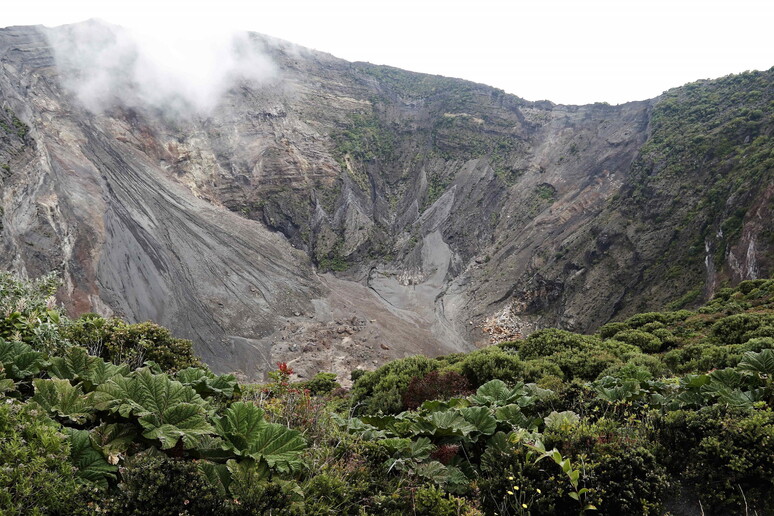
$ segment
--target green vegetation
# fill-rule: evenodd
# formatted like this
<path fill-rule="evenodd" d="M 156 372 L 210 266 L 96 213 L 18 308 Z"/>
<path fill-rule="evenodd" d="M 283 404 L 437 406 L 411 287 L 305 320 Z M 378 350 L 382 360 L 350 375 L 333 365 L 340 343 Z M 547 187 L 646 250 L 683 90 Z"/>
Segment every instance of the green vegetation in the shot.
<path fill-rule="evenodd" d="M 545 183 L 537 186 L 535 192 L 538 198 L 542 200 L 551 201 L 555 200 L 556 194 L 556 189 L 549 184 Z"/>
<path fill-rule="evenodd" d="M 562 514 L 660 514 L 669 506 L 710 514 L 747 513 L 769 514 L 774 497 L 774 280 L 747 281 L 732 289 L 723 289 L 699 311 L 649 312 L 603 326 L 597 335 L 582 335 L 555 329 L 540 330 L 523 340 L 440 358 L 409 357 L 354 376 L 352 391 L 341 389 L 332 373 L 321 373 L 305 383 L 291 383 L 292 369 L 282 362 L 266 384 L 239 385 L 233 375 L 216 375 L 197 362 L 186 345 L 155 325 L 134 325 L 89 314 L 70 321 L 48 299 L 57 284 L 52 276 L 30 283 L 3 274 L 0 300 L 3 332 L 0 347 L 0 461 L 17 467 L 0 469 L 0 511 L 6 514 L 234 514 L 469 515 Z"/>
<path fill-rule="evenodd" d="M 422 209 L 425 209 L 433 204 L 446 190 L 451 182 L 450 178 L 437 174 L 432 174 L 428 179 L 427 195 Z"/>
<path fill-rule="evenodd" d="M 642 147 L 632 166 L 632 175 L 617 202 L 617 207 L 635 223 L 655 221 L 659 227 L 674 227 L 674 231 L 664 249 L 661 260 L 653 264 L 645 274 L 645 282 L 657 282 L 666 276 L 684 297 L 673 302 L 672 308 L 691 305 L 700 297 L 698 287 L 704 283 L 706 251 L 705 244 L 710 243 L 713 263 L 720 277 L 724 279 L 730 274 L 726 263 L 728 250 L 740 240 L 743 224 L 760 193 L 774 180 L 774 118 L 772 82 L 774 69 L 762 72 L 747 72 L 710 81 L 699 81 L 665 92 L 652 110 L 649 138 Z"/>
<path fill-rule="evenodd" d="M 9 108 L 4 108 L 5 116 L 6 117 L 0 118 L 0 127 L 6 135 L 14 135 L 21 139 L 25 139 L 29 131 L 29 127 L 20 120 Z"/>
<path fill-rule="evenodd" d="M 392 156 L 396 137 L 394 133 L 380 117 L 376 115 L 355 114 L 351 116 L 349 125 L 341 133 L 334 135 L 335 146 L 334 156 L 341 161 L 345 156 L 349 156 L 361 162 L 375 160 L 389 160 Z"/>

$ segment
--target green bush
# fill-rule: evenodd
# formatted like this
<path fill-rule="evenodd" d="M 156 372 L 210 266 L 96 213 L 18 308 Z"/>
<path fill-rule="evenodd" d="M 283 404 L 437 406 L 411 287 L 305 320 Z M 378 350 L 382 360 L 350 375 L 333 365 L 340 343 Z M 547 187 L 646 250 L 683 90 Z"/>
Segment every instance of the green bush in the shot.
<path fill-rule="evenodd" d="M 515 515 L 520 514 L 539 514 L 567 516 L 578 514 L 579 504 L 568 496 L 568 483 L 557 465 L 548 462 L 534 463 L 535 455 L 519 442 L 508 442 L 503 446 L 488 446 L 481 458 L 481 478 L 479 482 L 481 508 L 485 514 Z M 526 511 L 522 504 L 528 505 Z"/>
<path fill-rule="evenodd" d="M 599 330 L 599 334 L 602 339 L 609 339 L 619 332 L 630 328 L 626 323 L 618 322 L 613 322 L 603 325 Z"/>
<path fill-rule="evenodd" d="M 348 482 L 339 475 L 332 475 L 325 473 L 320 473 L 313 476 L 303 487 L 305 498 L 305 506 L 307 514 L 357 514 L 356 500 L 352 499 L 353 490 Z"/>
<path fill-rule="evenodd" d="M 646 353 L 654 353 L 659 351 L 662 347 L 662 343 L 660 339 L 650 333 L 640 330 L 633 329 L 629 330 L 625 330 L 618 333 L 614 336 L 614 339 L 637 347 Z"/>
<path fill-rule="evenodd" d="M 411 495 L 411 503 L 406 514 L 421 516 L 457 516 L 468 513 L 470 509 L 464 500 L 447 494 L 441 489 L 435 486 L 417 488 Z"/>
<path fill-rule="evenodd" d="M 774 349 L 774 337 L 765 336 L 767 337 L 752 338 L 745 343 L 739 346 L 740 353 L 745 353 L 743 352 L 750 351 L 759 352 L 765 349 Z"/>
<path fill-rule="evenodd" d="M 524 381 L 536 383 L 547 377 L 555 377 L 560 379 L 560 382 L 564 377 L 564 373 L 559 365 L 553 360 L 549 358 L 538 358 L 540 359 L 531 360 L 524 362 L 523 376 Z"/>
<path fill-rule="evenodd" d="M 215 487 L 210 485 L 200 471 L 196 463 L 189 460 L 174 459 L 161 455 L 140 454 L 129 458 L 120 469 L 120 482 L 110 508 L 110 513 L 118 515 L 147 515 L 150 511 L 157 516 L 199 515 L 212 515 L 221 514 L 223 502 Z"/>
<path fill-rule="evenodd" d="M 648 324 L 656 322 L 663 324 L 670 322 L 670 318 L 667 314 L 660 312 L 649 312 L 637 314 L 631 317 L 625 321 L 629 328 L 636 329 Z"/>
<path fill-rule="evenodd" d="M 439 368 L 441 364 L 437 361 L 423 356 L 414 356 L 391 362 L 373 371 L 361 375 L 355 382 L 352 389 L 352 397 L 353 405 L 359 405 L 360 410 L 366 413 L 375 413 L 381 411 L 385 413 L 397 413 L 403 409 L 402 397 L 410 381 L 415 377 L 420 377 Z"/>
<path fill-rule="evenodd" d="M 669 370 L 658 356 L 639 354 L 630 357 L 626 364 L 646 369 L 655 378 L 659 378 L 669 374 Z"/>
<path fill-rule="evenodd" d="M 662 514 L 662 498 L 669 485 L 666 471 L 656 460 L 653 454 L 645 448 L 640 447 L 618 447 L 610 453 L 602 453 L 594 470 L 596 477 L 595 485 L 601 501 L 598 508 L 600 514 L 613 515 L 636 514 Z"/>
<path fill-rule="evenodd" d="M 760 279 L 756 280 L 746 280 L 739 283 L 737 287 L 738 291 L 746 295 L 750 294 L 754 290 L 759 288 L 765 285 L 772 280 Z"/>
<path fill-rule="evenodd" d="M 742 313 L 740 314 L 731 315 L 720 320 L 713 325 L 711 330 L 714 337 L 722 344 L 740 344 L 745 342 L 755 335 L 751 334 L 761 326 L 767 326 L 774 323 L 774 316 L 754 313 Z"/>
<path fill-rule="evenodd" d="M 73 514 L 77 508 L 79 494 L 83 489 L 77 482 L 74 469 L 70 462 L 70 449 L 65 435 L 59 431 L 59 425 L 47 417 L 42 409 L 33 404 L 24 405 L 0 395 L 0 513 L 6 515 L 16 515 Z"/>
<path fill-rule="evenodd" d="M 334 390 L 340 388 L 341 386 L 336 380 L 337 375 L 334 373 L 319 372 L 310 380 L 304 383 L 303 387 L 309 390 L 311 395 L 325 395 L 329 394 Z"/>
<path fill-rule="evenodd" d="M 591 381 L 597 378 L 601 372 L 622 362 L 612 354 L 606 351 L 597 349 L 591 349 L 589 350 L 575 350 L 556 353 L 552 358 L 562 371 L 565 379 L 572 379 L 577 378 Z"/>
<path fill-rule="evenodd" d="M 533 359 L 548 356 L 561 351 L 584 349 L 600 342 L 596 337 L 583 335 L 553 328 L 549 329 L 540 330 L 532 334 L 524 341 L 519 350 L 519 357 L 523 360 Z"/>
<path fill-rule="evenodd" d="M 95 314 L 85 314 L 63 327 L 62 335 L 74 344 L 86 347 L 90 353 L 117 364 L 125 363 L 134 368 L 140 367 L 146 360 L 156 362 L 165 372 L 174 372 L 190 367 L 205 367 L 194 354 L 191 341 L 173 337 L 168 329 L 151 322 L 129 324 L 117 318 L 107 319 Z"/>
<path fill-rule="evenodd" d="M 649 369 L 643 366 L 632 363 L 625 363 L 627 364 L 613 366 L 600 373 L 599 378 L 603 378 L 607 376 L 613 377 L 622 380 L 634 380 L 640 382 L 651 380 L 654 376 Z"/>
<path fill-rule="evenodd" d="M 642 355 L 642 351 L 639 347 L 614 339 L 607 339 L 598 345 L 599 349 L 609 352 L 621 360 L 626 361 L 633 357 Z"/>
<path fill-rule="evenodd" d="M 493 345 L 487 348 L 469 353 L 466 358 L 448 369 L 459 372 L 467 378 L 473 388 L 477 388 L 490 380 L 497 379 L 512 383 L 523 379 L 525 366 L 516 354 L 507 351 Z"/>
<path fill-rule="evenodd" d="M 20 341 L 29 345 L 35 350 L 48 353 L 55 353 L 63 351 L 68 343 L 60 334 L 60 324 L 62 317 L 54 302 L 54 296 L 61 282 L 55 274 L 46 275 L 34 280 L 23 280 L 9 272 L 0 272 L 0 338 L 12 341 Z"/>
<path fill-rule="evenodd" d="M 662 351 L 664 349 L 673 348 L 679 345 L 681 342 L 680 338 L 674 335 L 672 331 L 666 328 L 659 328 L 649 332 L 659 339 L 662 343 L 661 347 Z"/>
<path fill-rule="evenodd" d="M 674 411 L 658 418 L 655 425 L 656 435 L 660 448 L 659 457 L 673 476 L 682 480 L 687 487 L 694 489 L 706 507 L 713 507 L 715 512 L 740 514 L 748 510 L 765 514 L 768 509 L 774 506 L 774 412 L 769 408 L 762 410 L 731 409 L 720 404 L 697 411 Z"/>

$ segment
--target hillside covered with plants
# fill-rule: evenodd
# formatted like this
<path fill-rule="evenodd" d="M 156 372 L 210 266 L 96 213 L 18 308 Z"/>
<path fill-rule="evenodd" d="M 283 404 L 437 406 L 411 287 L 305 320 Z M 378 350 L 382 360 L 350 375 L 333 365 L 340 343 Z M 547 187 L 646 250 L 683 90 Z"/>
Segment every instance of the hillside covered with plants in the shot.
<path fill-rule="evenodd" d="M 596 335 L 583 335 L 555 329 L 540 330 L 526 339 L 435 359 L 417 356 L 394 361 L 372 372 L 354 371 L 352 390 L 341 389 L 333 374 L 321 373 L 305 383 L 294 381 L 292 366 L 281 362 L 266 384 L 240 384 L 233 375 L 214 375 L 193 355 L 190 343 L 151 323 L 131 324 L 90 314 L 69 320 L 51 301 L 59 282 L 51 275 L 29 283 L 5 273 L 0 278 L 0 514 L 278 514 L 424 515 L 609 514 L 774 514 L 774 279 L 742 282 L 737 288 L 720 290 L 709 303 L 695 311 L 650 312 L 603 326 Z"/>

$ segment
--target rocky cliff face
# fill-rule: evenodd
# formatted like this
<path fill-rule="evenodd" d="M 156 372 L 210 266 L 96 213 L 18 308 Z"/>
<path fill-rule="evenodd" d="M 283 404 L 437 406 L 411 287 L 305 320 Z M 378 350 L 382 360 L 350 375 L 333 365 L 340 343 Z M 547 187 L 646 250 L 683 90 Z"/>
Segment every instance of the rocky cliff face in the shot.
<path fill-rule="evenodd" d="M 69 72 L 50 44 L 68 30 L 28 27 L 0 30 L 0 161 L 2 165 L 2 265 L 32 276 L 57 268 L 66 282 L 61 298 L 73 312 L 117 313 L 133 320 L 154 320 L 195 341 L 198 351 L 213 368 L 260 375 L 278 360 L 289 361 L 304 375 L 323 369 L 341 372 L 413 353 L 439 354 L 466 350 L 496 338 L 512 338 L 548 324 L 588 331 L 614 318 L 672 301 L 676 306 L 701 301 L 726 282 L 770 275 L 772 263 L 772 88 L 774 72 L 755 73 L 685 86 L 654 100 L 620 105 L 566 106 L 528 102 L 483 85 L 342 60 L 253 35 L 249 43 L 280 70 L 269 82 L 238 81 L 206 115 L 175 116 L 143 103 L 118 103 L 90 112 L 67 86 Z"/>

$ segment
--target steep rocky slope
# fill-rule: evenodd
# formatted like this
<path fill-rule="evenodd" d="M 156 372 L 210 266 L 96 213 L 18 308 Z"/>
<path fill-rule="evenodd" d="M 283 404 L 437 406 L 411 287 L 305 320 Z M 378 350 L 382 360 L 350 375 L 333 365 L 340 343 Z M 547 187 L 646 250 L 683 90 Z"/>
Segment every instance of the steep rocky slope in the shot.
<path fill-rule="evenodd" d="M 586 332 L 612 319 L 669 302 L 684 304 L 702 301 L 720 284 L 770 275 L 772 264 L 772 70 L 697 83 L 670 91 L 658 99 L 621 105 L 560 106 L 549 102 L 531 103 L 484 85 L 343 60 L 253 35 L 250 44 L 273 62 L 279 72 L 267 82 L 237 81 L 211 112 L 182 116 L 140 103 L 117 102 L 90 112 L 66 86 L 74 73 L 50 43 L 77 36 L 72 28 L 47 29 L 27 27 L 0 30 L 0 101 L 2 105 L 2 265 L 30 275 L 58 268 L 67 283 L 61 297 L 72 311 L 113 312 L 134 320 L 153 319 L 194 340 L 201 355 L 216 369 L 260 373 L 279 360 L 290 361 L 303 374 L 322 368 L 341 372 L 413 353 L 449 353 L 551 324 Z"/>

